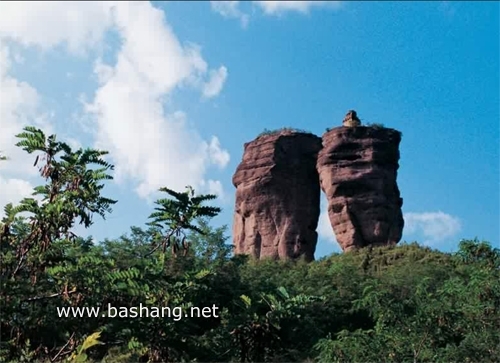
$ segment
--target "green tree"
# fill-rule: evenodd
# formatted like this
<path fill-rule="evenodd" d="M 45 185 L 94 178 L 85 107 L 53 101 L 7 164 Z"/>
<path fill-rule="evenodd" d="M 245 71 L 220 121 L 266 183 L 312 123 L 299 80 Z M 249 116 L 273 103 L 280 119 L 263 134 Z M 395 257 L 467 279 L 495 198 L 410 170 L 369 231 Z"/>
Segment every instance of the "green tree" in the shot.
<path fill-rule="evenodd" d="M 155 245 L 151 253 L 161 247 L 164 253 L 168 247 L 172 246 L 173 255 L 176 256 L 178 251 L 182 247 L 186 256 L 189 248 L 186 232 L 191 231 L 204 235 L 204 231 L 196 225 L 197 218 L 209 217 L 211 218 L 220 213 L 221 209 L 217 207 L 203 205 L 204 202 L 216 199 L 215 195 L 208 194 L 196 195 L 193 187 L 187 186 L 186 191 L 182 193 L 174 191 L 165 187 L 158 190 L 169 194 L 172 198 L 163 198 L 156 201 L 155 211 L 148 217 L 153 220 L 147 225 L 157 228 L 161 231 L 159 241 L 155 241 Z"/>
<path fill-rule="evenodd" d="M 61 266 L 70 255 L 73 248 L 88 249 L 89 242 L 78 238 L 72 231 L 77 219 L 87 229 L 92 223 L 92 218 L 95 213 L 103 217 L 111 211 L 111 205 L 117 201 L 101 196 L 101 191 L 104 186 L 103 181 L 113 178 L 106 173 L 114 168 L 102 158 L 107 152 L 91 149 L 80 149 L 74 152 L 66 143 L 57 141 L 55 135 L 46 136 L 41 130 L 33 127 L 25 127 L 24 132 L 16 136 L 21 140 L 16 145 L 31 154 L 37 153 L 34 166 L 39 165 L 39 173 L 46 181 L 45 185 L 37 186 L 34 190 L 33 197 L 25 198 L 16 206 L 9 204 L 5 207 L 5 216 L 0 224 L 0 248 L 2 314 L 1 321 L 1 349 L 8 354 L 12 352 L 13 347 L 26 345 L 28 341 L 37 346 L 36 355 L 48 347 L 47 340 L 52 338 L 40 334 L 39 328 L 48 317 L 47 312 L 43 306 L 48 300 L 60 297 L 69 301 L 76 295 L 77 300 L 84 291 L 78 291 L 67 275 L 60 279 L 49 271 L 57 265 Z M 56 342 L 59 334 L 54 334 Z"/>
<path fill-rule="evenodd" d="M 225 225 L 217 228 L 211 227 L 209 218 L 199 218 L 197 222 L 198 228 L 203 232 L 201 233 L 191 231 L 187 237 L 191 244 L 191 252 L 197 257 L 197 261 L 201 263 L 200 267 L 208 268 L 214 265 L 225 263 L 233 251 L 233 246 L 226 243 L 229 238 L 227 235 L 227 226 Z"/>

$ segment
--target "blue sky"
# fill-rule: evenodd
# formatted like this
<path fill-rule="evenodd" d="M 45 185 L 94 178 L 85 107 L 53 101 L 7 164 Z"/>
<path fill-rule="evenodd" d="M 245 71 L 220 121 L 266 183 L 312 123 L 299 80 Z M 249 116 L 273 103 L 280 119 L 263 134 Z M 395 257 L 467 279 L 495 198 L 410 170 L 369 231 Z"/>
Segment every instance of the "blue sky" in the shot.
<path fill-rule="evenodd" d="M 246 2 L 231 1 L 225 2 L 48 2 L 0 2 L 0 148 L 12 161 L 0 164 L 0 204 L 18 201 L 40 182 L 30 158 L 15 149 L 13 135 L 26 125 L 35 124 L 77 145 L 96 146 L 110 151 L 116 170 L 115 181 L 106 188 L 108 196 L 120 200 L 106 221 L 97 221 L 88 233 L 100 240 L 126 233 L 131 225 L 144 225 L 160 185 L 182 190 L 188 183 L 200 192 L 217 192 L 223 213 L 213 222 L 231 227 L 235 191 L 230 179 L 242 157 L 243 143 L 253 140 L 262 130 L 290 126 L 322 134 L 327 127 L 338 126 L 348 109 L 356 109 L 364 122 L 376 122 L 403 131 L 398 182 L 404 201 L 405 227 L 403 240 L 420 242 L 445 251 L 455 250 L 460 239 L 478 237 L 499 246 L 499 189 L 499 4 L 495 2 Z M 327 220 L 323 202 L 316 258 L 339 250 Z"/>

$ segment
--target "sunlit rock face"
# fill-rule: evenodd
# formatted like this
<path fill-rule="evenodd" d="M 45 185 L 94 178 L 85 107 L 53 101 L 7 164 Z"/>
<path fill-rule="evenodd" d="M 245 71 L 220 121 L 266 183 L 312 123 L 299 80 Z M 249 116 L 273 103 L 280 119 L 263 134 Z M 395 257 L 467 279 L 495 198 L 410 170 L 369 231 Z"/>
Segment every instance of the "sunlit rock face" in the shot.
<path fill-rule="evenodd" d="M 318 236 L 316 231 L 320 212 L 320 186 L 316 163 L 317 155 L 321 147 L 321 138 L 312 134 L 286 131 L 261 136 L 251 142 L 245 144 L 243 157 L 233 177 L 233 183 L 236 188 L 235 212 L 233 226 L 233 240 L 236 254 L 247 254 L 256 258 L 295 259 L 302 256 L 309 261 L 313 260 Z"/>
<path fill-rule="evenodd" d="M 325 133 L 322 138 L 323 147 L 317 157 L 317 168 L 320 178 L 321 189 L 326 195 L 328 202 L 328 215 L 337 240 L 344 251 L 370 246 L 393 245 L 401 240 L 404 223 L 401 207 L 403 202 L 397 183 L 397 171 L 399 167 L 399 146 L 402 134 L 396 130 L 382 127 L 365 127 L 348 121 L 347 126 L 334 128 Z"/>

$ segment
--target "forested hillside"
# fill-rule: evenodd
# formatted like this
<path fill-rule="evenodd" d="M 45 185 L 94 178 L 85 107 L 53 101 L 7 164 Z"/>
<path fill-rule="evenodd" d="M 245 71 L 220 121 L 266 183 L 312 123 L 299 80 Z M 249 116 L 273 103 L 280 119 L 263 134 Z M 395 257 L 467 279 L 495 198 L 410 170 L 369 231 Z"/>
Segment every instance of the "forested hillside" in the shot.
<path fill-rule="evenodd" d="M 5 207 L 5 216 L 0 224 L 1 267 L 0 362 L 17 362 L 347 362 L 500 362 L 500 251 L 483 241 L 461 240 L 457 253 L 447 254 L 414 243 L 337 254 L 313 262 L 253 261 L 244 256 L 233 256 L 226 227 L 213 227 L 211 220 L 221 209 L 210 205 L 215 196 L 197 194 L 191 187 L 181 192 L 162 187 L 163 198 L 158 200 L 146 226 L 123 226 L 125 234 L 118 239 L 94 242 L 73 233 L 75 225 L 91 226 L 94 219 L 109 216 L 116 201 L 106 198 L 106 184 L 114 167 L 104 160 L 106 152 L 92 149 L 72 150 L 69 145 L 28 126 L 19 136 L 18 146 L 33 155 L 33 161 L 45 183 L 35 188 L 33 197 Z M 100 314 L 96 317 L 59 317 L 57 312 L 66 307 L 106 308 L 109 304 L 119 309 L 146 306 L 180 308 L 187 313 L 193 307 L 218 307 L 210 317 L 111 317 Z"/>

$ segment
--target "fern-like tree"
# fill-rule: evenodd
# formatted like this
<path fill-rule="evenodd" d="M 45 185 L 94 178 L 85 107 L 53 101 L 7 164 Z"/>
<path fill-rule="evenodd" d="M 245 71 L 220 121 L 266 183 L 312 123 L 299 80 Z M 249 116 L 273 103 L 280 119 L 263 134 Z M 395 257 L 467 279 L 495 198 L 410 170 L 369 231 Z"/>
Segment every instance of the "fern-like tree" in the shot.
<path fill-rule="evenodd" d="M 221 212 L 221 208 L 212 206 L 207 206 L 203 205 L 205 202 L 216 199 L 216 195 L 210 194 L 205 194 L 195 195 L 195 191 L 191 186 L 187 186 L 185 192 L 177 192 L 165 187 L 158 190 L 167 194 L 173 198 L 162 198 L 157 200 L 155 210 L 149 217 L 152 221 L 147 224 L 158 229 L 160 232 L 159 239 L 150 254 L 162 247 L 164 253 L 170 246 L 175 257 L 180 248 L 183 248 L 185 256 L 189 248 L 186 235 L 188 231 L 195 232 L 203 235 L 206 232 L 196 225 L 196 221 L 202 218 L 213 218 Z"/>
<path fill-rule="evenodd" d="M 74 152 L 67 143 L 56 141 L 56 135 L 47 136 L 39 129 L 30 126 L 25 128 L 23 133 L 15 135 L 22 140 L 15 145 L 30 153 L 40 153 L 36 156 L 34 166 L 39 166 L 40 175 L 48 182 L 44 185 L 35 187 L 33 197 L 25 198 L 16 207 L 9 203 L 5 208 L 5 217 L 2 221 L 0 238 L 1 244 L 15 244 L 17 265 L 10 274 L 15 275 L 23 265 L 27 263 L 29 253 L 36 250 L 40 252 L 46 251 L 51 242 L 64 236 L 68 238 L 76 236 L 71 230 L 75 225 L 76 219 L 87 228 L 93 223 L 92 217 L 95 212 L 104 218 L 106 214 L 111 212 L 111 206 L 117 201 L 101 196 L 101 191 L 104 186 L 101 181 L 113 179 L 107 172 L 113 169 L 112 165 L 108 163 L 102 158 L 108 152 L 91 149 L 80 149 Z M 10 233 L 10 226 L 20 214 L 26 215 L 30 225 L 30 232 L 25 238 L 19 239 Z M 99 167 L 90 168 L 95 165 Z"/>
<path fill-rule="evenodd" d="M 30 341 L 40 347 L 47 347 L 47 338 L 53 345 L 61 333 L 56 331 L 40 335 L 34 327 L 41 329 L 41 320 L 49 300 L 60 299 L 82 299 L 84 287 L 71 280 L 67 275 L 60 278 L 48 272 L 54 266 L 73 262 L 71 256 L 75 248 L 90 246 L 90 242 L 77 237 L 72 230 L 78 222 L 86 228 L 93 224 L 92 218 L 96 213 L 104 218 L 116 201 L 102 196 L 101 192 L 105 181 L 113 178 L 107 173 L 114 168 L 102 158 L 108 152 L 86 148 L 73 151 L 68 144 L 58 141 L 55 135 L 46 136 L 43 131 L 34 127 L 26 127 L 21 134 L 16 135 L 20 140 L 16 145 L 30 154 L 36 154 L 34 166 L 38 166 L 40 174 L 46 183 L 35 188 L 32 197 L 22 199 L 18 205 L 9 204 L 5 206 L 5 216 L 0 223 L 0 297 L 2 314 L 0 320 L 0 343 L 2 352 L 16 350 Z M 44 319 L 45 325 L 51 319 Z M 60 326 L 61 322 L 54 323 Z"/>

